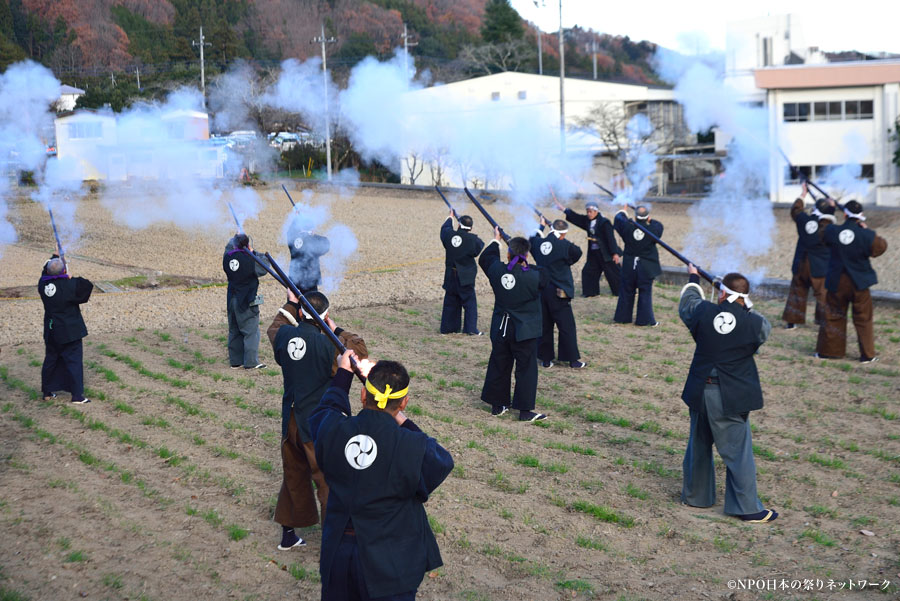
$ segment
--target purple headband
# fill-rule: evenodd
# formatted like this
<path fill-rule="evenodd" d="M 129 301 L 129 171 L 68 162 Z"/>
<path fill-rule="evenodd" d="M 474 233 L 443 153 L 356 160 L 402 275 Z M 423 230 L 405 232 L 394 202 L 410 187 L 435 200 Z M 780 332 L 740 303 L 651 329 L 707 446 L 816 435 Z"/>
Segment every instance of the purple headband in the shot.
<path fill-rule="evenodd" d="M 507 267 L 507 271 L 512 271 L 515 265 L 521 260 L 522 262 L 522 271 L 528 271 L 529 267 L 528 268 L 526 257 L 523 255 L 515 255 L 510 262 Z"/>
<path fill-rule="evenodd" d="M 67 274 L 62 272 L 62 274 L 52 275 L 43 275 L 40 279 L 41 282 L 48 281 L 56 279 L 67 279 L 71 277 Z"/>

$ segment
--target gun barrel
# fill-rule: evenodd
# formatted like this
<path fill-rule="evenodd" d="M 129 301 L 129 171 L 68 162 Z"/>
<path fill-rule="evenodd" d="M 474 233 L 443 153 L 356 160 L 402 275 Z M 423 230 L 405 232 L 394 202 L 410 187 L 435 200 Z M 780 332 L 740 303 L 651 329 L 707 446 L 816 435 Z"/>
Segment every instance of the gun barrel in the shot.
<path fill-rule="evenodd" d="M 595 187 L 596 186 L 602 191 L 607 194 L 611 197 L 615 198 L 616 195 L 612 192 L 603 186 L 596 182 L 594 182 Z"/>
<path fill-rule="evenodd" d="M 541 219 L 546 220 L 546 219 L 540 210 L 536 209 L 538 208 L 532 205 L 532 208 L 536 215 Z"/>
<path fill-rule="evenodd" d="M 498 228 L 500 234 L 504 241 L 508 243 L 511 238 L 488 213 L 481 204 L 468 189 L 467 187 L 464 187 L 464 191 L 468 197 L 492 226 Z"/>
<path fill-rule="evenodd" d="M 635 220 L 631 221 L 641 230 L 658 244 L 677 258 L 686 264 L 694 264 L 701 276 L 711 283 L 715 283 L 715 277 L 710 274 L 702 268 L 698 267 L 691 261 L 682 254 L 663 241 L 645 226 Z"/>
<path fill-rule="evenodd" d="M 284 184 L 281 185 L 281 186 L 288 198 L 292 205 L 292 206 L 296 206 L 296 204 L 293 200 L 290 194 L 287 190 Z"/>
<path fill-rule="evenodd" d="M 48 211 L 50 219 L 53 232 L 59 252 L 64 268 L 66 267 L 66 263 L 64 250 L 59 236 L 58 231 L 53 214 L 52 210 L 48 206 Z"/>
<path fill-rule="evenodd" d="M 458 221 L 459 217 L 457 212 L 454 208 L 449 202 L 439 187 L 440 186 L 435 186 L 435 190 L 438 192 L 442 199 L 448 207 L 453 214 L 453 215 Z"/>
<path fill-rule="evenodd" d="M 289 278 L 285 274 L 281 268 L 268 252 L 265 255 L 274 271 L 278 274 L 280 283 L 292 291 L 299 300 L 305 309 L 315 320 L 326 335 L 330 338 L 332 342 L 341 354 L 346 353 L 347 348 L 334 333 L 314 308 L 305 296 Z M 351 358 L 351 362 L 355 373 L 361 382 L 365 383 L 365 378 L 362 374 L 358 363 L 355 359 Z M 264 265 L 260 259 L 251 253 L 251 254 L 257 262 Z"/>
<path fill-rule="evenodd" d="M 239 233 L 245 233 L 242 226 L 231 203 L 229 201 L 227 204 L 230 211 L 236 224 Z"/>
<path fill-rule="evenodd" d="M 792 174 L 796 174 L 800 176 L 801 179 L 820 193 L 826 199 L 831 199 L 831 196 L 818 185 L 814 182 L 803 172 L 798 170 L 792 163 L 784 151 L 779 147 L 776 148 L 785 160 Z M 843 205 L 835 200 L 836 205 L 843 210 Z M 813 198 L 815 200 L 814 195 Z"/>

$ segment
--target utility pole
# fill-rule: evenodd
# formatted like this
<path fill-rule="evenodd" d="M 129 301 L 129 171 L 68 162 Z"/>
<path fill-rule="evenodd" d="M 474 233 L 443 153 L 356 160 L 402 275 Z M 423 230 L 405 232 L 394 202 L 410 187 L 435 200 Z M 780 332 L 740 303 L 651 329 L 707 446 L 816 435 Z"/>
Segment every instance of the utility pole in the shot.
<path fill-rule="evenodd" d="M 537 36 L 538 50 L 538 67 L 539 75 L 543 75 L 542 58 L 542 32 L 539 25 L 538 27 L 536 23 Z M 538 0 L 532 0 L 536 8 L 540 8 L 545 6 L 544 2 L 545 1 L 541 0 L 539 5 Z"/>
<path fill-rule="evenodd" d="M 114 72 L 111 71 L 110 75 L 111 81 L 111 86 L 114 87 L 116 86 L 115 76 Z"/>
<path fill-rule="evenodd" d="M 416 42 L 409 42 L 409 36 L 406 23 L 404 23 L 404 30 L 401 36 L 403 40 L 404 44 L 404 53 L 405 61 L 404 63 L 406 80 L 408 83 L 410 79 L 409 72 L 409 46 L 416 46 L 419 44 Z"/>
<path fill-rule="evenodd" d="M 203 34 L 203 29 L 200 25 L 199 32 L 199 41 L 192 41 L 192 46 L 199 46 L 200 50 L 201 74 L 201 91 L 203 98 L 203 103 L 205 108 L 206 97 L 205 99 L 205 68 L 204 47 L 212 44 L 205 42 L 205 38 Z"/>
<path fill-rule="evenodd" d="M 559 0 L 559 44 L 560 66 L 560 143 L 561 155 L 564 156 L 566 152 L 565 129 L 564 85 L 565 73 L 564 35 L 562 12 L 562 0 Z"/>
<path fill-rule="evenodd" d="M 331 140 L 330 129 L 330 116 L 328 90 L 328 80 L 326 60 L 326 44 L 336 43 L 338 41 L 333 37 L 325 38 L 324 24 L 321 25 L 321 36 L 311 39 L 311 43 L 321 43 L 322 65 L 324 87 L 325 109 L 325 124 L 327 175 L 328 182 L 332 180 Z"/>
<path fill-rule="evenodd" d="M 592 39 L 590 47 L 590 51 L 592 55 L 593 69 L 593 79 L 597 80 L 598 76 L 597 71 L 597 55 L 598 47 L 596 39 Z"/>
<path fill-rule="evenodd" d="M 137 67 L 136 66 L 135 70 L 137 82 L 137 87 L 139 91 L 141 89 L 140 78 L 139 68 Z"/>

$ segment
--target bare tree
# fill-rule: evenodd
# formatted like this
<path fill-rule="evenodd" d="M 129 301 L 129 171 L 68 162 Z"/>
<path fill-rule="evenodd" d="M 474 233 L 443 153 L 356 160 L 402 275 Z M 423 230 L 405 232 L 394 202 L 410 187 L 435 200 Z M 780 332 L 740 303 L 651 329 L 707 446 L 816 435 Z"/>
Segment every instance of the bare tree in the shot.
<path fill-rule="evenodd" d="M 592 107 L 586 115 L 573 118 L 570 129 L 583 132 L 597 137 L 604 148 L 603 156 L 627 174 L 629 166 L 636 157 L 650 153 L 659 155 L 670 153 L 676 144 L 687 142 L 680 105 L 672 103 L 660 103 L 638 102 L 631 103 L 613 102 L 601 102 Z M 634 127 L 635 120 L 644 117 L 649 126 L 641 127 Z"/>
<path fill-rule="evenodd" d="M 424 161 L 420 161 L 419 153 L 411 152 L 405 158 L 405 162 L 408 170 L 410 183 L 411 185 L 415 185 L 417 179 L 423 172 L 425 165 Z"/>
<path fill-rule="evenodd" d="M 447 150 L 444 148 L 437 148 L 428 153 L 427 160 L 433 185 L 438 186 L 444 185 L 443 182 L 445 170 L 445 158 L 447 154 Z"/>
<path fill-rule="evenodd" d="M 464 46 L 460 52 L 460 60 L 470 70 L 483 72 L 488 75 L 501 71 L 517 71 L 524 61 L 530 58 L 530 46 L 521 40 L 491 43 L 475 46 Z"/>

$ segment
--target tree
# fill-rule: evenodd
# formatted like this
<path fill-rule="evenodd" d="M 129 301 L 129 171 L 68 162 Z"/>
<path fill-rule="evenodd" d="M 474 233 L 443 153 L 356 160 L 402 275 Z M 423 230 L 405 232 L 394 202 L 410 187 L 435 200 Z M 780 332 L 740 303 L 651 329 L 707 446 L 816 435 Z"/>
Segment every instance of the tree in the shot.
<path fill-rule="evenodd" d="M 585 116 L 574 118 L 572 128 L 594 135 L 599 139 L 605 149 L 602 155 L 630 178 L 631 166 L 637 158 L 651 153 L 659 155 L 669 153 L 675 144 L 684 139 L 684 128 L 680 112 L 676 111 L 677 115 L 674 123 L 667 120 L 667 110 L 653 110 L 649 103 L 641 103 L 601 102 L 592 107 Z M 634 117 L 645 116 L 647 127 L 628 127 Z M 638 187 L 639 182 L 629 180 L 631 187 Z"/>
<path fill-rule="evenodd" d="M 423 172 L 425 165 L 424 161 L 420 160 L 421 158 L 417 153 L 411 152 L 404 159 L 406 164 L 409 176 L 409 181 L 410 185 L 415 185 L 417 179 Z"/>
<path fill-rule="evenodd" d="M 518 71 L 524 62 L 530 58 L 530 47 L 524 42 L 520 40 L 490 43 L 477 46 L 465 46 L 460 53 L 460 60 L 469 72 L 482 72 L 487 75 L 499 72 L 512 71 Z"/>
<path fill-rule="evenodd" d="M 482 39 L 487 43 L 502 43 L 517 40 L 522 40 L 524 36 L 524 29 L 521 18 L 517 12 L 510 4 L 509 0 L 489 0 L 485 6 L 484 15 L 481 31 Z"/>

